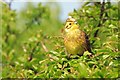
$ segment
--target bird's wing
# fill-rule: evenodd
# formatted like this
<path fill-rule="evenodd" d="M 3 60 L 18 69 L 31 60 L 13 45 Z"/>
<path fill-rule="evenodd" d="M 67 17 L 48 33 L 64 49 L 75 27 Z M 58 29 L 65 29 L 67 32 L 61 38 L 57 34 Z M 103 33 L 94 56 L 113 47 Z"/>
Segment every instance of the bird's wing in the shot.
<path fill-rule="evenodd" d="M 90 51 L 88 52 L 92 53 L 90 43 L 89 38 L 86 33 L 82 31 L 81 34 L 81 36 L 83 40 L 84 41 L 82 46 L 84 47 L 85 51 Z"/>

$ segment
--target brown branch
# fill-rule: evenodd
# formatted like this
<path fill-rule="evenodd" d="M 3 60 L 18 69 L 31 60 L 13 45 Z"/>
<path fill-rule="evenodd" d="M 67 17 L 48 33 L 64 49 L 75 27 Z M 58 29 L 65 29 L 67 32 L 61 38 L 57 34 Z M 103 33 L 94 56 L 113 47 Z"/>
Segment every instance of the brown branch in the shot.
<path fill-rule="evenodd" d="M 11 11 L 11 5 L 13 1 L 13 0 L 8 1 L 10 2 L 4 1 L 2 2 L 5 2 L 8 6 Z"/>
<path fill-rule="evenodd" d="M 102 23 L 102 19 L 105 9 L 105 0 L 103 0 L 103 3 L 101 4 L 100 13 L 100 18 L 99 16 L 100 20 L 99 23 L 97 27 L 101 27 Z M 95 35 L 94 33 L 94 37 L 98 37 L 97 36 L 99 30 L 96 30 Z"/>
<path fill-rule="evenodd" d="M 33 53 L 34 53 L 36 48 L 39 44 L 39 42 L 37 42 L 35 46 L 35 48 L 34 46 L 30 52 L 30 55 L 28 59 L 28 61 L 31 61 L 33 58 Z"/>
<path fill-rule="evenodd" d="M 33 58 L 33 53 L 34 53 L 36 49 L 39 44 L 39 41 L 38 41 L 35 46 L 35 48 L 34 46 L 30 52 L 30 55 L 28 59 L 28 61 L 31 61 Z M 48 50 L 42 41 L 40 42 L 42 46 L 42 47 L 46 53 L 47 51 L 48 53 Z"/>
<path fill-rule="evenodd" d="M 9 5 L 9 9 L 11 10 L 11 5 L 13 0 L 11 0 L 8 5 Z"/>

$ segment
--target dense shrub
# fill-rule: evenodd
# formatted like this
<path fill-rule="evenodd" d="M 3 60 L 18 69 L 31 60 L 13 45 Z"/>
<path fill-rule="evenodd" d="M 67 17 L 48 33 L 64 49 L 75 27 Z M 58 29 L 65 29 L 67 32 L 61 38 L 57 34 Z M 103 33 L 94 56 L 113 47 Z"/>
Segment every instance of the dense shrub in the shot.
<path fill-rule="evenodd" d="M 6 4 L 1 3 L 2 5 L 2 40 L 0 40 L 2 44 L 2 77 L 5 78 L 43 78 L 82 78 L 117 78 L 118 76 L 118 21 L 118 8 L 117 4 L 112 4 L 109 2 L 103 3 L 95 2 L 93 3 L 87 2 L 79 9 L 78 10 L 74 9 L 73 12 L 72 12 L 68 14 L 75 18 L 80 26 L 80 29 L 84 31 L 88 34 L 92 48 L 93 53 L 94 53 L 93 57 L 88 57 L 89 52 L 86 51 L 83 56 L 73 55 L 71 59 L 68 59 L 64 47 L 63 41 L 63 37 L 60 31 L 64 27 L 58 18 L 59 13 L 57 13 L 59 9 L 57 6 L 54 12 L 55 13 L 56 12 L 56 14 L 52 15 L 53 11 L 51 11 L 49 5 L 44 5 L 44 6 L 40 3 L 36 6 L 35 7 L 32 3 L 28 3 L 26 7 L 18 13 L 14 10 L 13 10 Z M 79 58 L 75 59 L 76 56 Z"/>

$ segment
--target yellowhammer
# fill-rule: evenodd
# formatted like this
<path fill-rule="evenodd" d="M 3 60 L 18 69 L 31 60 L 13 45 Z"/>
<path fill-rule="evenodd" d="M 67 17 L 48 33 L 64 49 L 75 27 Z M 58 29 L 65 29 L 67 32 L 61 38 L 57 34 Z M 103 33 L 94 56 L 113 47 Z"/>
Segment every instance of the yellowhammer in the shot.
<path fill-rule="evenodd" d="M 84 52 L 87 51 L 91 52 L 90 43 L 88 37 L 85 32 L 84 32 L 79 29 L 79 25 L 76 24 L 76 20 L 74 18 L 70 17 L 66 20 L 65 28 L 64 43 L 67 53 L 71 55 L 74 54 L 83 55 Z"/>

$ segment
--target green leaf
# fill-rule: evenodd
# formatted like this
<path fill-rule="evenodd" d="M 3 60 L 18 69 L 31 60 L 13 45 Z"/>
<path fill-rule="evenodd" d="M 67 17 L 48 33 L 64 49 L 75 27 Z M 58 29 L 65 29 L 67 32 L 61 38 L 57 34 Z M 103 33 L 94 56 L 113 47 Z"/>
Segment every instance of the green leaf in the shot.
<path fill-rule="evenodd" d="M 105 59 L 109 57 L 111 55 L 103 55 L 103 59 Z"/>
<path fill-rule="evenodd" d="M 79 72 L 78 76 L 82 78 L 85 77 L 89 76 L 88 75 L 87 66 L 83 63 L 80 62 L 79 65 L 78 67 L 77 65 L 78 69 L 78 74 Z"/>

